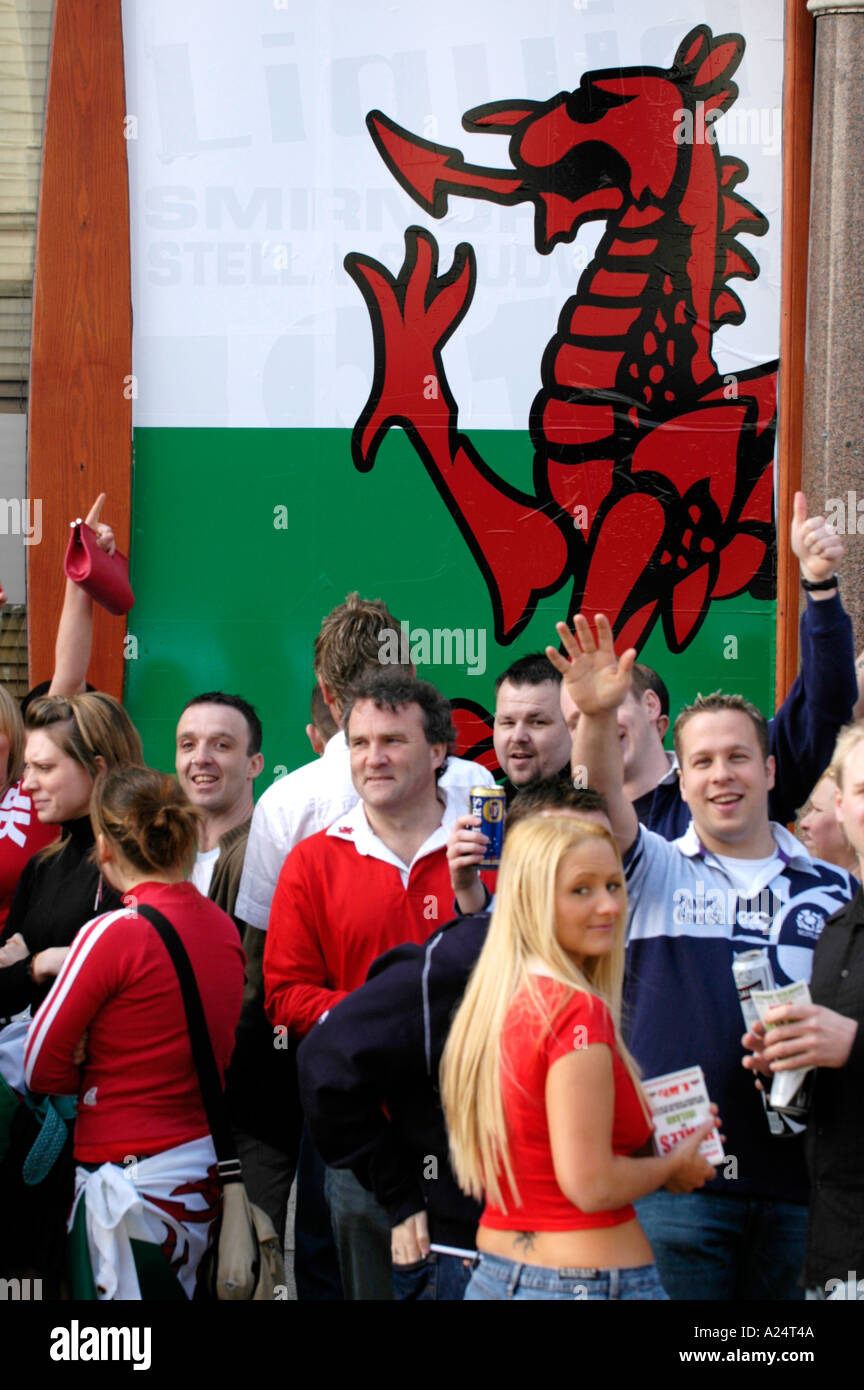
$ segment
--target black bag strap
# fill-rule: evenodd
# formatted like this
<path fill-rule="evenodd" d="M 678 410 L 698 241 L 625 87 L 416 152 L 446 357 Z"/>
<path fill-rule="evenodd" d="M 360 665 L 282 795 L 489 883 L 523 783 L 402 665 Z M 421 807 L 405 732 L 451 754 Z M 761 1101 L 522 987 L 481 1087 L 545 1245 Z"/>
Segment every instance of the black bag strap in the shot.
<path fill-rule="evenodd" d="M 223 1183 L 243 1180 L 234 1142 L 222 1087 L 198 987 L 188 954 L 174 926 L 160 911 L 146 904 L 137 904 L 136 912 L 150 922 L 162 940 L 177 974 L 186 1015 L 192 1053 L 208 1123 L 216 1152 L 219 1176 Z"/>

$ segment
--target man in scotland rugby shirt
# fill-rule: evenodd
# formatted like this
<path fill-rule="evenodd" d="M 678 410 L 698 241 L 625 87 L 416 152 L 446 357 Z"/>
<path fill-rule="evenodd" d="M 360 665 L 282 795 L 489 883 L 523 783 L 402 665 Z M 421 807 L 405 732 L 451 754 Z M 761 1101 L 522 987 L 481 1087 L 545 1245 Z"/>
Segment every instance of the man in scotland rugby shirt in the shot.
<path fill-rule="evenodd" d="M 852 881 L 844 870 L 810 858 L 783 827 L 768 820 L 768 794 L 775 777 L 764 716 L 740 696 L 702 696 L 679 714 L 674 730 L 682 793 L 694 819 L 684 835 L 672 843 L 641 827 L 624 789 L 616 710 L 628 691 L 634 651 L 616 659 L 608 621 L 598 616 L 596 639 L 581 615 L 570 632 L 558 624 L 570 660 L 549 650 L 582 714 L 574 736 L 574 758 L 585 765 L 591 784 L 606 795 L 612 824 L 624 856 L 630 902 L 624 1018 L 627 1041 L 646 1078 L 699 1064 L 722 1119 L 727 1158 L 711 1185 L 684 1198 L 661 1191 L 638 1204 L 639 1217 L 653 1247 L 663 1285 L 674 1298 L 731 1299 L 798 1298 L 806 1222 L 807 1187 L 800 1139 L 772 1138 L 750 1075 L 742 1070 L 742 1020 L 731 969 L 735 954 L 761 947 L 767 949 L 778 985 L 809 978 L 814 947 L 826 919 L 852 897 Z"/>

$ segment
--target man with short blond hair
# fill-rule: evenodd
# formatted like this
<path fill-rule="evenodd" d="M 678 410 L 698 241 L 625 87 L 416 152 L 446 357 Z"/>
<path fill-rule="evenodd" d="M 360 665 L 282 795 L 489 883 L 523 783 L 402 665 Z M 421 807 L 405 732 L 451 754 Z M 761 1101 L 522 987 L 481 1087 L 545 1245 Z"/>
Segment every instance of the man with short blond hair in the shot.
<path fill-rule="evenodd" d="M 840 598 L 836 568 L 844 553 L 843 544 L 821 516 L 808 517 L 804 493 L 796 493 L 789 545 L 799 562 L 805 604 L 800 621 L 800 671 L 768 727 L 771 753 L 775 760 L 775 778 L 769 793 L 770 818 L 784 825 L 792 821 L 831 760 L 834 739 L 851 716 L 857 693 L 851 621 Z M 635 663 L 631 687 L 617 711 L 625 791 L 642 825 L 672 840 L 684 834 L 691 815 L 680 794 L 677 761 L 662 744 L 669 724 L 669 694 L 663 681 L 651 668 Z M 561 688 L 562 714 L 574 734 L 579 713 L 565 682 Z"/>
<path fill-rule="evenodd" d="M 768 820 L 768 797 L 776 774 L 764 716 L 743 697 L 718 693 L 697 699 L 675 721 L 681 794 L 693 818 L 685 834 L 671 842 L 641 825 L 625 789 L 617 712 L 628 691 L 634 650 L 616 657 L 609 622 L 598 614 L 595 633 L 580 614 L 572 631 L 557 625 L 568 657 L 548 649 L 581 713 L 572 745 L 592 784 L 607 797 L 611 822 L 623 854 L 630 910 L 624 1000 L 628 1046 L 646 1078 L 700 1065 L 722 1120 L 728 1158 L 713 1183 L 684 1197 L 659 1191 L 637 1203 L 638 1216 L 654 1252 L 661 1280 L 671 1298 L 745 1300 L 801 1298 L 797 1280 L 803 1263 L 808 1191 L 799 1138 L 774 1139 L 751 1079 L 742 1068 L 742 1017 L 731 966 L 739 953 L 764 949 L 778 985 L 809 978 L 814 948 L 827 918 L 852 898 L 852 883 L 846 871 L 810 857 L 784 827 Z"/>

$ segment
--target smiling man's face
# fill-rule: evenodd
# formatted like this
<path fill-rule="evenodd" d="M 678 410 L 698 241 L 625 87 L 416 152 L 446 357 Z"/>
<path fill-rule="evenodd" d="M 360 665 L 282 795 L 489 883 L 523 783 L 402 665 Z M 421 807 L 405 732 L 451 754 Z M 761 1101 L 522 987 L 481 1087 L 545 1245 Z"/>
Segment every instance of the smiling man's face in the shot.
<path fill-rule="evenodd" d="M 753 720 L 741 710 L 717 710 L 693 715 L 682 728 L 679 737 L 681 752 L 681 794 L 690 809 L 700 841 L 711 851 L 736 857 L 759 857 L 768 825 L 768 794 L 774 783 L 774 758 L 765 758 Z"/>
<path fill-rule="evenodd" d="M 535 684 L 514 685 L 505 679 L 497 691 L 493 742 L 499 766 L 514 786 L 520 787 L 538 779 L 552 777 L 570 763 L 570 734 L 561 711 L 559 682 L 551 680 Z"/>
<path fill-rule="evenodd" d="M 239 710 L 222 704 L 203 703 L 190 706 L 183 712 L 177 728 L 175 768 L 179 782 L 191 803 L 210 815 L 224 816 L 251 798 L 254 779 L 260 772 L 263 761 L 261 754 L 248 754 L 250 731 L 245 718 Z"/>

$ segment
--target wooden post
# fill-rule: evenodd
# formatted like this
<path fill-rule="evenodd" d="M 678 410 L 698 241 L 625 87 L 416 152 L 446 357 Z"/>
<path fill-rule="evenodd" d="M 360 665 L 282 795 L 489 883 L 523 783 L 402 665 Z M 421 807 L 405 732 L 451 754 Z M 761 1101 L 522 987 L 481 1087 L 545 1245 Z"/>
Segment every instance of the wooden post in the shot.
<path fill-rule="evenodd" d="M 42 500 L 43 537 L 28 554 L 28 600 L 31 683 L 49 678 L 53 669 L 53 647 L 65 583 L 62 565 L 71 520 L 84 515 L 100 490 L 109 494 L 102 518 L 112 524 L 119 548 L 129 554 L 131 471 L 131 307 L 128 185 L 124 120 L 126 113 L 120 0 L 56 0 L 47 97 L 35 269 L 29 422 L 28 495 Z M 97 606 L 89 679 L 95 687 L 122 697 L 125 619 L 112 617 Z"/>
<path fill-rule="evenodd" d="M 794 493 L 801 485 L 810 185 L 814 35 L 814 22 L 802 0 L 786 0 L 783 113 L 783 195 L 782 290 L 778 436 L 777 534 L 778 548 L 775 707 L 781 704 L 798 671 L 798 627 L 800 595 L 798 561 L 788 548 Z"/>

